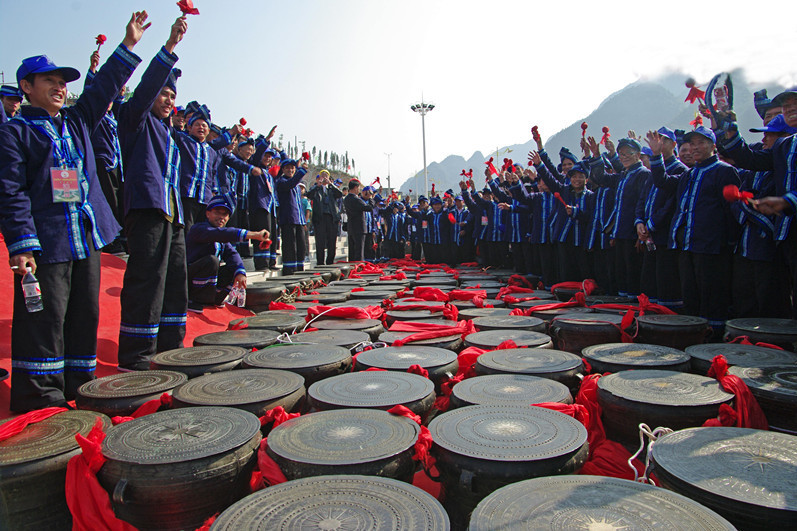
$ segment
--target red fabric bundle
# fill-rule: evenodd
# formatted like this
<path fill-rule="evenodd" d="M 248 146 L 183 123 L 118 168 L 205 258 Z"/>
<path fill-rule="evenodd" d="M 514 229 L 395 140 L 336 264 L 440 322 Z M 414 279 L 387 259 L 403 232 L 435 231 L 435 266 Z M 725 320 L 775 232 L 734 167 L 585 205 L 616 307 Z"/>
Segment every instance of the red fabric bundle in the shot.
<path fill-rule="evenodd" d="M 725 200 L 729 202 L 746 201 L 754 198 L 754 194 L 748 191 L 740 191 L 737 185 L 730 184 L 723 187 L 723 196 Z"/>
<path fill-rule="evenodd" d="M 506 295 L 514 293 L 533 293 L 535 290 L 532 288 L 523 287 L 510 285 L 511 286 L 506 286 L 500 289 L 496 299 L 501 299 Z"/>
<path fill-rule="evenodd" d="M 494 158 L 492 157 L 484 164 L 486 164 L 488 168 L 491 175 L 499 175 L 499 173 L 493 163 Z M 489 181 L 489 176 L 488 179 Z"/>
<path fill-rule="evenodd" d="M 521 297 L 515 297 L 511 295 L 505 295 L 502 300 L 507 304 L 515 304 L 521 302 L 529 301 L 534 300 L 541 300 L 540 298 L 535 296 Z M 520 310 L 522 312 L 523 310 L 517 307 L 516 310 Z M 512 315 L 517 315 L 516 313 Z"/>
<path fill-rule="evenodd" d="M 524 286 L 530 288 L 534 288 L 530 281 L 524 276 L 516 274 L 514 274 L 509 277 L 507 284 L 510 286 Z"/>
<path fill-rule="evenodd" d="M 227 330 L 229 331 L 247 329 L 248 327 L 248 323 L 242 320 L 237 323 L 233 324 L 232 320 L 228 325 Z"/>
<path fill-rule="evenodd" d="M 381 319 L 383 312 L 382 308 L 375 306 L 369 306 L 364 308 L 348 307 L 336 307 L 319 305 L 308 308 L 308 314 L 306 319 L 308 322 L 322 313 L 324 318 L 361 319 Z"/>
<path fill-rule="evenodd" d="M 634 480 L 634 474 L 628 466 L 628 460 L 632 455 L 620 444 L 606 439 L 600 416 L 602 410 L 597 402 L 597 381 L 602 375 L 590 375 L 584 379 L 580 390 L 573 405 L 553 403 L 535 404 L 537 406 L 555 410 L 573 417 L 584 425 L 588 434 L 589 456 L 587 461 L 578 474 L 606 476 Z M 633 463 L 640 476 L 644 471 L 644 464 L 634 459 Z"/>
<path fill-rule="evenodd" d="M 200 15 L 199 10 L 194 7 L 192 0 L 181 0 L 176 4 L 180 9 L 184 15 Z"/>
<path fill-rule="evenodd" d="M 486 290 L 482 289 L 456 289 L 448 292 L 448 298 L 450 301 L 457 300 L 473 302 L 477 307 L 482 307 L 484 301 L 487 297 Z"/>
<path fill-rule="evenodd" d="M 705 97 L 705 91 L 698 88 L 694 79 L 692 78 L 688 78 L 685 84 L 690 89 L 686 98 L 684 101 L 689 103 L 694 104 L 697 99 L 704 101 Z"/>
<path fill-rule="evenodd" d="M 117 425 L 159 411 L 161 407 L 171 408 L 173 401 L 172 396 L 168 393 L 164 393 L 157 399 L 149 400 L 140 406 L 129 416 L 116 416 L 111 419 L 113 425 Z"/>
<path fill-rule="evenodd" d="M 267 486 L 271 486 L 288 481 L 279 467 L 267 453 L 267 438 L 263 438 L 260 444 L 257 455 L 257 465 L 250 480 L 250 491 L 253 492 L 260 490 Z M 300 416 L 300 413 L 287 413 L 282 406 L 278 406 L 268 411 L 260 418 L 261 427 L 264 427 L 272 422 L 271 430 L 286 421 Z"/>
<path fill-rule="evenodd" d="M 429 371 L 417 364 L 413 364 L 408 368 L 407 372 L 411 374 L 415 374 L 423 377 L 429 379 Z"/>
<path fill-rule="evenodd" d="M 449 300 L 448 296 L 439 289 L 435 288 L 421 286 L 414 289 L 412 293 L 413 297 L 429 301 L 448 302 Z"/>
<path fill-rule="evenodd" d="M 269 310 L 296 310 L 296 307 L 290 304 L 279 302 L 278 302 L 273 301 L 269 303 Z"/>
<path fill-rule="evenodd" d="M 412 459 L 421 463 L 425 470 L 429 470 L 435 465 L 435 459 L 431 456 L 429 452 L 433 443 L 431 435 L 427 427 L 422 425 L 421 418 L 403 405 L 398 405 L 388 410 L 388 413 L 399 416 L 403 416 L 412 420 L 420 426 L 420 431 L 418 439 L 415 444 L 415 452 Z"/>
<path fill-rule="evenodd" d="M 75 437 L 83 452 L 70 459 L 67 465 L 65 487 L 66 501 L 73 518 L 72 531 L 136 531 L 135 527 L 117 518 L 113 512 L 109 496 L 97 479 L 96 475 L 106 461 L 101 450 L 101 444 L 105 437 L 100 418 L 98 419 L 86 438 L 78 433 Z"/>
<path fill-rule="evenodd" d="M 552 286 L 551 293 L 555 293 L 555 289 L 560 288 L 569 289 L 573 289 L 583 291 L 586 295 L 590 295 L 597 289 L 598 285 L 594 280 L 590 279 L 586 279 L 582 282 L 574 282 L 576 281 L 562 282 L 558 283 Z"/>
<path fill-rule="evenodd" d="M 396 322 L 391 326 L 390 331 L 395 331 L 416 332 L 404 338 L 394 341 L 392 346 L 403 346 L 409 342 L 459 335 L 465 336 L 476 331 L 471 320 L 466 321 L 460 321 L 454 327 L 429 323 Z"/>
<path fill-rule="evenodd" d="M 461 268 L 462 267 L 478 267 L 478 263 L 476 262 L 463 262 L 459 264 Z"/>
<path fill-rule="evenodd" d="M 380 277 L 379 281 L 400 280 L 404 280 L 407 278 L 405 274 L 401 271 L 397 271 L 394 275 L 389 275 Z"/>
<path fill-rule="evenodd" d="M 721 406 L 719 419 L 709 419 L 703 426 L 732 426 L 768 430 L 768 422 L 757 401 L 743 380 L 736 376 L 728 373 L 728 364 L 726 358 L 721 355 L 717 355 L 712 360 L 711 366 L 708 372 L 708 377 L 716 378 L 724 390 L 735 395 L 735 415 L 732 416 L 728 409 L 733 409 L 726 405 L 724 413 Z"/>
<path fill-rule="evenodd" d="M 602 129 L 603 134 L 599 142 L 599 144 L 604 145 L 611 135 L 610 136 L 609 128 L 605 125 Z"/>
<path fill-rule="evenodd" d="M 21 415 L 5 423 L 0 426 L 0 441 L 4 441 L 22 432 L 28 425 L 37 423 L 69 409 L 61 407 L 49 407 L 38 410 L 35 410 Z"/>

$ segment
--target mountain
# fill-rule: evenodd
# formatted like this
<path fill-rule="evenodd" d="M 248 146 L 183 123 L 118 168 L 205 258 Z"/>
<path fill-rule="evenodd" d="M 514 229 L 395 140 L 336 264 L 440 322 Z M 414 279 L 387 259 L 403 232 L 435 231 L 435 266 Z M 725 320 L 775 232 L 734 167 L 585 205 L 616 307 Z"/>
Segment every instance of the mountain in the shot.
<path fill-rule="evenodd" d="M 558 161 L 558 151 L 563 145 L 578 155 L 582 120 L 591 125 L 587 133 L 598 138 L 604 125 L 609 126 L 612 138 L 615 142 L 632 130 L 641 135 L 664 125 L 672 129 L 690 129 L 689 122 L 694 119 L 696 106 L 683 102 L 688 90 L 683 83 L 689 75 L 673 72 L 652 80 L 639 80 L 610 95 L 589 115 L 574 122 L 549 138 L 544 146 L 554 161 Z M 478 151 L 466 159 L 460 155 L 450 155 L 439 162 L 432 162 L 428 167 L 429 182 L 436 182 L 436 190 L 443 191 L 449 188 L 457 191 L 462 169 L 474 169 L 475 182 L 480 183 L 486 157 Z M 761 120 L 753 106 L 753 93 L 760 85 L 753 89 L 747 82 L 742 71 L 731 72 L 734 89 L 734 106 L 741 131 L 749 136 L 748 128 L 761 126 Z M 512 149 L 512 158 L 525 163 L 525 155 L 537 145 L 531 138 L 524 143 L 507 146 L 498 150 Z M 412 190 L 411 195 L 416 195 L 416 190 L 424 188 L 424 175 L 422 171 L 402 184 L 400 191 L 405 194 Z M 780 88 L 774 84 L 767 84 L 770 96 L 776 95 Z M 495 165 L 500 168 L 500 161 Z"/>

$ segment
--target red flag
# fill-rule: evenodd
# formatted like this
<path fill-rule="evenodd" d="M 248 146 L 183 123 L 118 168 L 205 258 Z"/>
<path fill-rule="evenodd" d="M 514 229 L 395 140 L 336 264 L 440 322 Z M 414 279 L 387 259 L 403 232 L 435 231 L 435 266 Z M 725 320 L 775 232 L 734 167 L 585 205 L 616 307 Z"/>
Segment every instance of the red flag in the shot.
<path fill-rule="evenodd" d="M 309 161 L 310 159 L 310 153 L 308 152 L 303 152 L 302 155 L 302 159 L 305 160 Z"/>
<path fill-rule="evenodd" d="M 99 34 L 96 38 L 95 42 L 97 45 L 97 49 L 99 52 L 100 47 L 105 43 L 107 39 L 105 35 L 101 34 Z"/>
<path fill-rule="evenodd" d="M 589 125 L 585 122 L 582 122 L 581 126 L 582 132 L 582 138 L 584 138 L 585 137 L 588 126 Z"/>
<path fill-rule="evenodd" d="M 695 117 L 690 123 L 693 127 L 695 129 L 698 127 L 703 125 L 703 121 L 702 117 L 699 113 L 695 113 Z"/>
<path fill-rule="evenodd" d="M 753 198 L 753 194 L 750 192 L 745 191 L 745 192 L 740 191 L 736 185 L 726 185 L 723 189 L 723 196 L 726 201 L 730 202 L 743 201 L 747 201 Z"/>
<path fill-rule="evenodd" d="M 599 144 L 605 144 L 611 135 L 610 136 L 609 128 L 605 125 L 602 129 L 603 134 L 600 140 Z"/>
<path fill-rule="evenodd" d="M 370 184 L 372 186 L 375 184 L 379 184 L 381 188 L 381 182 L 380 177 L 377 176 Z"/>
<path fill-rule="evenodd" d="M 176 4 L 180 9 L 184 15 L 199 15 L 199 10 L 194 7 L 192 0 L 181 0 Z"/>
<path fill-rule="evenodd" d="M 538 126 L 536 125 L 534 126 L 533 126 L 531 130 L 533 138 L 536 141 L 534 142 L 538 142 L 542 139 L 538 131 Z"/>
<path fill-rule="evenodd" d="M 705 92 L 697 87 L 696 82 L 693 78 L 688 78 L 685 84 L 690 90 L 685 100 L 684 101 L 689 103 L 694 104 L 697 99 L 704 101 L 705 97 Z"/>
<path fill-rule="evenodd" d="M 491 175 L 499 175 L 499 173 L 493 163 L 493 157 L 492 157 L 484 164 L 486 164 L 488 168 Z"/>

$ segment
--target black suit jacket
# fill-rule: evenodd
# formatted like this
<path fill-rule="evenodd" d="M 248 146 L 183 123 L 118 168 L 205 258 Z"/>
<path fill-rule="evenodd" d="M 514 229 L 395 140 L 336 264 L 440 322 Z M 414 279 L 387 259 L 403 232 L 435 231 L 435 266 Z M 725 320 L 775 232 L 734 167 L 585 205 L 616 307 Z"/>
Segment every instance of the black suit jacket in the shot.
<path fill-rule="evenodd" d="M 344 198 L 344 204 L 348 218 L 347 227 L 347 232 L 357 234 L 366 234 L 365 212 L 372 210 L 373 206 L 370 201 L 366 201 L 354 194 L 350 193 Z"/>
<path fill-rule="evenodd" d="M 342 197 L 342 193 L 338 188 L 331 184 L 323 186 L 316 184 L 307 192 L 307 197 L 312 203 L 312 221 L 314 225 L 322 223 L 324 210 L 331 214 L 334 222 L 340 222 L 340 213 L 338 207 L 338 199 Z M 323 202 L 325 208 L 321 207 Z"/>

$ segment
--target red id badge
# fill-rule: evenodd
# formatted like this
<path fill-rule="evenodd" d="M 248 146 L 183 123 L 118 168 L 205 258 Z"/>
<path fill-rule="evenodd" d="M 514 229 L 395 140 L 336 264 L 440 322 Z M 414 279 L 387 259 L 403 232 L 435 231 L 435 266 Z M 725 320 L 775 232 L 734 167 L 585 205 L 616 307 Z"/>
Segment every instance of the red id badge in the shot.
<path fill-rule="evenodd" d="M 488 225 L 489 221 L 487 216 L 482 216 L 481 219 L 481 225 L 485 226 Z"/>
<path fill-rule="evenodd" d="M 81 191 L 79 186 L 77 170 L 73 168 L 68 168 L 54 167 L 50 169 L 51 176 L 52 194 L 53 202 L 79 202 L 81 198 Z"/>
<path fill-rule="evenodd" d="M 423 222 L 422 220 L 422 227 L 423 229 L 427 229 L 428 227 L 428 221 L 424 220 Z"/>

